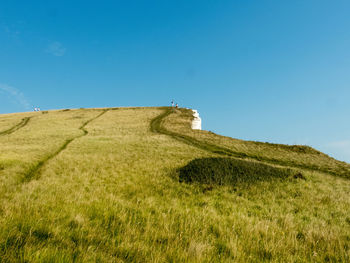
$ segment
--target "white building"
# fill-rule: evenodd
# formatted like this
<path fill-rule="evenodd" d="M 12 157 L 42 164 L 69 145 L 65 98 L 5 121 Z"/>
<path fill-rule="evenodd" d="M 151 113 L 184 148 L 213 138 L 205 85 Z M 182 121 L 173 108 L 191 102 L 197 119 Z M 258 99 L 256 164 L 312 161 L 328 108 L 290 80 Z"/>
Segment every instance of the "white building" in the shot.
<path fill-rule="evenodd" d="M 192 129 L 197 130 L 201 130 L 201 117 L 200 119 L 199 114 L 197 110 L 191 110 L 193 111 L 193 115 L 194 119 L 192 121 L 192 126 L 191 124 Z"/>

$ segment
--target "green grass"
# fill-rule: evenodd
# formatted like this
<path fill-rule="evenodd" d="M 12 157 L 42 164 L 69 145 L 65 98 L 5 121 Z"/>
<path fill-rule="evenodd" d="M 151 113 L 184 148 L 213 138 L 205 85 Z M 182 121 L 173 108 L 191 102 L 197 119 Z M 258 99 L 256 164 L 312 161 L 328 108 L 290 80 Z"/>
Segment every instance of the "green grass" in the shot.
<path fill-rule="evenodd" d="M 350 262 L 350 181 L 342 174 L 349 166 L 310 148 L 248 142 L 224 137 L 205 131 L 192 131 L 189 127 L 191 117 L 185 109 L 171 111 L 167 108 L 114 108 L 110 109 L 86 109 L 51 111 L 47 114 L 35 113 L 0 115 L 0 131 L 8 130 L 26 117 L 32 117 L 25 126 L 0 138 L 0 262 L 252 262 Z M 244 169 L 245 176 L 255 176 L 255 168 L 247 164 L 255 163 L 258 172 L 265 171 L 262 181 L 260 176 L 252 182 L 243 180 L 223 184 L 189 183 L 179 181 L 181 175 L 179 169 L 204 158 L 227 159 Z M 35 174 L 28 180 L 22 180 L 34 166 Z M 226 149 L 238 154 L 229 156 L 220 149 Z M 285 179 L 283 173 L 289 169 L 294 172 Z M 299 173 L 303 174 L 304 180 L 293 177 Z M 269 168 L 275 176 L 269 177 Z"/>
<path fill-rule="evenodd" d="M 56 156 L 62 151 L 67 148 L 67 147 L 72 141 L 88 134 L 88 132 L 85 128 L 85 126 L 94 120 L 98 118 L 108 111 L 108 109 L 106 109 L 96 116 L 84 122 L 79 128 L 83 133 L 72 138 L 65 140 L 63 144 L 54 152 L 52 154 L 48 155 L 41 160 L 34 166 L 30 167 L 28 171 L 23 175 L 22 182 L 27 182 L 35 178 L 37 179 L 40 174 L 40 169 L 50 160 Z M 43 114 L 47 114 L 49 112 L 45 111 L 42 111 Z"/>
<path fill-rule="evenodd" d="M 18 123 L 6 130 L 2 131 L 0 131 L 0 136 L 7 135 L 12 133 L 25 126 L 29 122 L 30 118 L 31 117 L 26 117 L 24 118 Z"/>
<path fill-rule="evenodd" d="M 204 131 L 192 130 L 190 125 L 192 118 L 192 111 L 185 109 L 176 110 L 170 109 L 166 109 L 163 114 L 157 118 L 153 124 L 154 128 L 159 132 L 170 136 L 184 142 L 211 152 L 216 154 L 240 158 L 250 159 L 278 165 L 290 167 L 295 167 L 323 172 L 350 179 L 350 164 L 336 160 L 308 146 L 298 145 L 288 145 L 239 140 L 214 134 L 215 133 Z"/>
<path fill-rule="evenodd" d="M 261 163 L 230 158 L 212 158 L 202 158 L 194 159 L 185 166 L 179 169 L 179 181 L 188 183 L 197 182 L 202 184 L 215 185 L 232 185 L 234 186 L 242 182 L 255 183 L 256 181 L 271 180 L 274 178 L 285 179 L 292 177 L 299 178 L 304 178 L 300 173 L 284 168 L 279 168 Z"/>

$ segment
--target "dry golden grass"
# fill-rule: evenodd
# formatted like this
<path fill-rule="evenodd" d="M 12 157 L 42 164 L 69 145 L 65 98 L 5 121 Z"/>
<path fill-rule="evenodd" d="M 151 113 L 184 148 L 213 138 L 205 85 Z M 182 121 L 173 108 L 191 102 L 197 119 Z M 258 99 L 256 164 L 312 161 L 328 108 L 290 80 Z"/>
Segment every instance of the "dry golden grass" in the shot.
<path fill-rule="evenodd" d="M 301 170 L 307 180 L 294 179 L 265 181 L 252 184 L 243 183 L 231 186 L 217 186 L 208 190 L 204 185 L 179 183 L 176 169 L 185 165 L 194 158 L 217 156 L 212 153 L 150 130 L 150 122 L 164 110 L 156 108 L 110 109 L 86 125 L 87 135 L 79 137 L 84 132 L 78 128 L 101 113 L 101 110 L 86 110 L 58 111 L 35 115 L 26 126 L 7 136 L 0 137 L 0 183 L 0 262 L 222 262 L 325 262 L 348 262 L 350 258 L 350 181 L 344 178 L 308 170 Z M 39 170 L 37 176 L 28 181 L 20 180 L 28 169 L 55 152 L 69 138 L 76 138 L 64 149 L 47 161 Z M 183 126 L 183 116 L 177 115 L 172 120 Z M 184 126 L 180 132 L 188 129 Z"/>

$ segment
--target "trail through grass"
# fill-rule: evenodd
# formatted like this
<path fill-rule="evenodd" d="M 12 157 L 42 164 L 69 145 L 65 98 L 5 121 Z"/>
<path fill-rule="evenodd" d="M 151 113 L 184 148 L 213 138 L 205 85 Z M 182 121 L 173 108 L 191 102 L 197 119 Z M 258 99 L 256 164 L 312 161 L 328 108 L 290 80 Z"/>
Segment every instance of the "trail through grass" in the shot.
<path fill-rule="evenodd" d="M 299 168 L 306 180 L 298 178 L 257 180 L 252 183 L 243 181 L 209 187 L 201 182 L 180 183 L 178 169 L 187 165 L 195 159 L 212 158 L 228 158 L 168 135 L 152 131 L 155 121 L 168 108 L 121 108 L 99 113 L 94 109 L 85 109 L 65 111 L 50 111 L 46 114 L 37 115 L 30 123 L 10 136 L 0 136 L 0 164 L 3 168 L 0 173 L 0 258 L 2 262 L 323 262 L 350 262 L 350 230 L 350 180 L 341 177 Z M 181 111 L 170 114 L 160 121 L 161 126 L 175 133 L 185 133 L 199 141 L 206 140 L 211 144 L 219 140 L 217 135 L 204 132 L 190 133 L 187 129 L 188 117 Z M 40 169 L 40 178 L 21 184 L 15 180 L 31 166 L 58 150 L 67 140 L 79 136 Z M 281 152 L 305 159 L 314 153 L 298 153 L 274 149 L 277 158 L 281 158 Z M 243 148 L 241 140 L 233 143 L 223 139 L 217 146 Z M 253 143 L 245 144 L 249 151 L 253 152 Z M 272 146 L 266 146 L 267 153 L 272 154 Z M 257 153 L 264 146 L 256 145 Z M 281 168 L 273 163 L 268 167 Z"/>
<path fill-rule="evenodd" d="M 241 141 L 240 146 L 242 151 L 235 151 L 229 148 L 235 141 L 230 138 L 225 137 L 203 131 L 193 131 L 190 127 L 190 122 L 192 119 L 192 111 L 184 109 L 176 110 L 172 108 L 166 108 L 163 113 L 156 117 L 151 123 L 151 130 L 160 133 L 170 136 L 180 141 L 188 144 L 216 154 L 238 158 L 251 159 L 281 166 L 292 167 L 318 171 L 345 177 L 350 179 L 350 165 L 346 163 L 338 161 L 323 154 L 307 146 L 302 146 L 294 145 L 294 146 L 255 142 L 247 142 Z M 176 129 L 176 125 L 168 120 L 171 115 L 178 115 L 184 119 L 183 124 L 180 129 Z M 224 144 L 226 147 L 221 146 L 224 139 L 229 142 Z M 287 159 L 284 157 L 290 155 L 294 155 L 293 158 Z M 211 143 L 216 141 L 216 144 Z M 253 151 L 248 148 L 249 146 Z M 273 158 L 270 157 L 272 154 Z M 245 146 L 251 144 L 247 147 Z"/>
<path fill-rule="evenodd" d="M 14 132 L 28 124 L 28 123 L 31 118 L 32 117 L 26 117 L 24 118 L 18 123 L 12 127 L 4 131 L 0 131 L 0 136 L 7 135 L 8 135 Z"/>
<path fill-rule="evenodd" d="M 21 181 L 24 182 L 28 182 L 31 180 L 40 176 L 40 169 L 50 160 L 56 156 L 65 149 L 66 149 L 69 144 L 76 139 L 80 138 L 88 134 L 88 132 L 85 128 L 88 124 L 101 116 L 106 113 L 109 109 L 103 109 L 101 113 L 85 122 L 78 128 L 84 133 L 71 138 L 66 140 L 56 151 L 49 155 L 48 155 L 34 166 L 30 168 L 28 172 L 25 173 Z"/>

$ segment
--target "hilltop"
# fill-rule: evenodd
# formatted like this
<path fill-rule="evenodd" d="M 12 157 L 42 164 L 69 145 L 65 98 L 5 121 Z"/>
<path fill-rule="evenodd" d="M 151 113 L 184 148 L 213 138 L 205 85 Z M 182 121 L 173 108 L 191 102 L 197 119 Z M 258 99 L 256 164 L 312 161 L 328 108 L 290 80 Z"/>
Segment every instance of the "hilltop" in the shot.
<path fill-rule="evenodd" d="M 241 140 L 223 136 L 210 132 L 191 129 L 192 114 L 191 110 L 160 107 L 139 108 L 73 109 L 0 115 L 0 262 L 183 262 L 254 262 L 261 261 L 284 262 L 306 262 L 315 261 L 350 262 L 350 165 L 330 157 L 308 146 L 275 144 Z"/>

